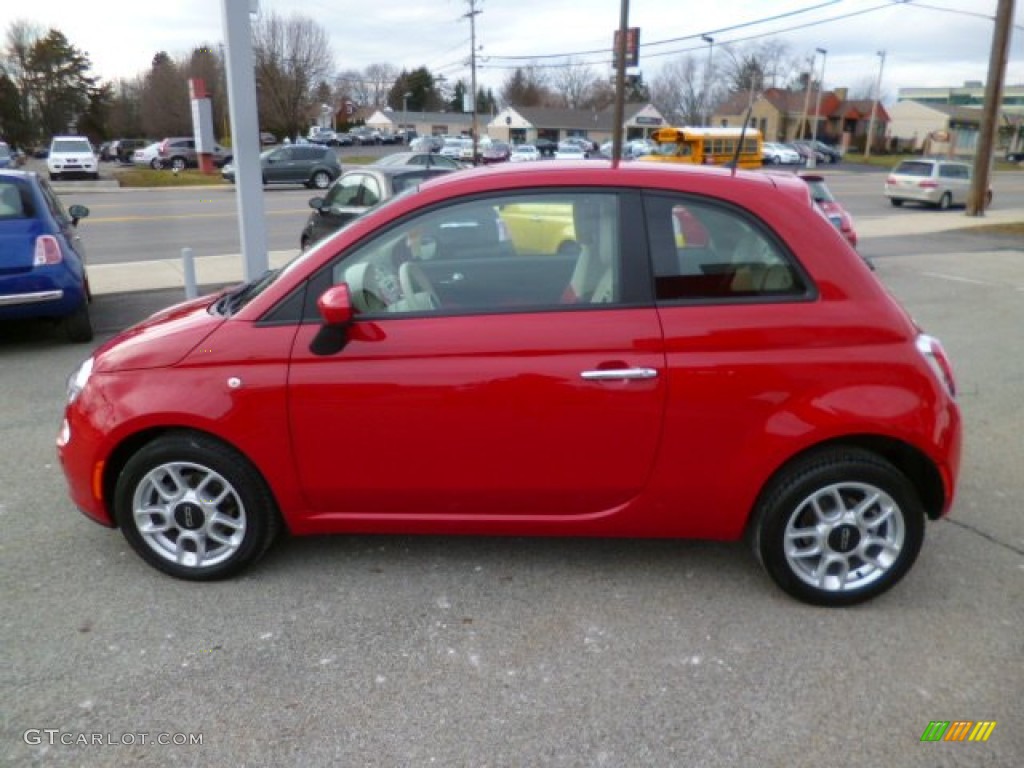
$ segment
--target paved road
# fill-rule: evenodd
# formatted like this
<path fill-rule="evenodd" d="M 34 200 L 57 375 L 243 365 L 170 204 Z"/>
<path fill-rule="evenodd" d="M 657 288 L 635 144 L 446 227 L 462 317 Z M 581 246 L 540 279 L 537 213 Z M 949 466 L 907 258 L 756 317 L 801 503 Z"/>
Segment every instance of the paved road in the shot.
<path fill-rule="evenodd" d="M 1020 768 L 1024 751 L 1022 628 L 1024 624 L 1024 525 L 1021 521 L 1024 358 L 1024 252 L 998 246 L 958 253 L 933 253 L 908 236 L 902 252 L 880 261 L 878 274 L 924 326 L 943 338 L 956 364 L 967 431 L 962 482 L 952 520 L 930 525 L 921 559 L 900 587 L 868 605 L 838 612 L 807 607 L 786 598 L 763 576 L 742 546 L 689 542 L 599 541 L 357 536 L 285 541 L 248 575 L 230 582 L 205 585 L 178 583 L 143 565 L 118 535 L 90 523 L 71 508 L 56 464 L 53 441 L 60 418 L 65 375 L 87 350 L 67 345 L 38 325 L 18 325 L 0 338 L 0 596 L 0 764 L 16 766 L 710 766 L 862 766 Z M 174 291 L 99 296 L 96 324 L 110 332 L 177 298 Z M 988 743 L 919 743 L 930 720 L 984 720 L 998 723 Z M 141 745 L 142 734 L 202 734 L 202 746 Z M 98 734 L 104 745 L 60 745 L 65 740 Z M 58 729 L 52 747 L 46 734 L 27 730 Z"/>

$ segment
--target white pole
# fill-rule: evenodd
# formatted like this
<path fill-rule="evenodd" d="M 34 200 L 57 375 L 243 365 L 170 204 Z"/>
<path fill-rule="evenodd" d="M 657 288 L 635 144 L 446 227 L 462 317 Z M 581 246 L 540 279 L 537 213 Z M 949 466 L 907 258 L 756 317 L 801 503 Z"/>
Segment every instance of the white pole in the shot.
<path fill-rule="evenodd" d="M 222 0 L 223 24 L 226 46 L 226 65 L 232 136 L 233 160 L 240 236 L 245 280 L 253 280 L 265 272 L 269 265 L 262 183 L 262 172 L 259 156 L 259 134 L 250 15 L 259 9 L 256 0 Z"/>
<path fill-rule="evenodd" d="M 186 299 L 190 299 L 194 298 L 198 295 L 193 248 L 187 247 L 181 249 L 183 268 L 185 295 Z"/>
<path fill-rule="evenodd" d="M 871 154 L 872 143 L 874 139 L 876 116 L 880 99 L 882 78 L 886 55 L 886 50 L 876 52 L 880 59 L 879 69 L 871 115 L 869 122 L 865 147 L 864 157 L 869 158 Z"/>

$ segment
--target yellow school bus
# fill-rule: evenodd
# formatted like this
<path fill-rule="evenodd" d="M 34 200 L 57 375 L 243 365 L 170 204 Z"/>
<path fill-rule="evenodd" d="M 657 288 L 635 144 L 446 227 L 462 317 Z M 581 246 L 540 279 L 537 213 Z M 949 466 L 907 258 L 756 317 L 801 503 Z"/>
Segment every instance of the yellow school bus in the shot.
<path fill-rule="evenodd" d="M 762 168 L 762 149 L 763 141 L 760 132 L 754 129 L 729 128 L 691 127 L 676 128 L 667 126 L 656 131 L 650 137 L 658 147 L 653 154 L 642 156 L 641 160 L 659 162 L 674 162 L 715 165 L 731 164 L 736 156 L 736 150 L 742 131 L 743 139 L 742 146 L 737 159 L 740 168 Z"/>

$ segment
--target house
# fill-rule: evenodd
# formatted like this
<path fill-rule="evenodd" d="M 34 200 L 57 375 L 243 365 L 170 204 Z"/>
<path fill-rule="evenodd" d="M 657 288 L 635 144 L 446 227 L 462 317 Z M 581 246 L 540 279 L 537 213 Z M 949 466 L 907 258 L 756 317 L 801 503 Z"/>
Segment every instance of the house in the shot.
<path fill-rule="evenodd" d="M 487 123 L 486 131 L 491 138 L 517 143 L 527 143 L 542 139 L 557 142 L 568 137 L 581 137 L 600 144 L 612 138 L 614 122 L 614 109 L 610 106 L 602 110 L 579 110 L 564 108 L 530 107 L 519 107 L 511 106 L 502 110 Z M 624 104 L 623 119 L 623 135 L 626 140 L 648 137 L 654 131 L 668 124 L 664 117 L 653 105 L 644 103 Z"/>
<path fill-rule="evenodd" d="M 733 92 L 713 110 L 711 124 L 724 127 L 742 125 L 749 115 L 749 127 L 759 129 L 765 140 L 786 142 L 816 135 L 819 140 L 846 148 L 852 145 L 862 148 L 865 144 L 874 105 L 873 100 L 848 100 L 846 88 L 820 92 L 815 89 L 798 91 L 770 87 L 754 99 L 749 91 Z M 875 143 L 884 136 L 890 116 L 882 104 L 878 104 L 875 114 Z"/>
<path fill-rule="evenodd" d="M 890 107 L 891 122 L 887 134 L 890 144 L 902 149 L 929 154 L 973 155 L 976 150 L 983 113 L 982 108 L 904 100 Z M 999 156 L 1022 151 L 1024 147 L 1024 115 L 1001 111 L 998 117 L 996 152 Z"/>

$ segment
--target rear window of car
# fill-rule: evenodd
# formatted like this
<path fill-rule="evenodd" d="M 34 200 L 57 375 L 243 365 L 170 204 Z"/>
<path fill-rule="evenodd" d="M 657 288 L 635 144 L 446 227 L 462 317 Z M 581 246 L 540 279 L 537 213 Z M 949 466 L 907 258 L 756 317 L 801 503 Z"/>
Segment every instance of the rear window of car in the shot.
<path fill-rule="evenodd" d="M 92 148 L 88 141 L 84 139 L 62 139 L 58 140 L 54 140 L 51 149 L 51 153 L 92 153 Z"/>
<path fill-rule="evenodd" d="M 19 218 L 24 218 L 31 215 L 31 211 L 26 209 L 26 204 L 30 202 L 26 193 L 15 180 L 0 179 L 0 220 Z"/>
<path fill-rule="evenodd" d="M 935 166 L 933 163 L 917 161 L 904 161 L 897 166 L 894 173 L 904 175 L 926 177 L 931 175 Z"/>

